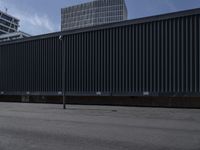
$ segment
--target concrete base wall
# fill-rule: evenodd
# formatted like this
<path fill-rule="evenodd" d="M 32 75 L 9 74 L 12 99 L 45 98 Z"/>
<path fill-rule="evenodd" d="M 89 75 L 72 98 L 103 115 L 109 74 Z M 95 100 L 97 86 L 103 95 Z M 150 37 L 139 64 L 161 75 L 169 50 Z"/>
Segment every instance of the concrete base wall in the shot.
<path fill-rule="evenodd" d="M 200 108 L 200 98 L 196 97 L 197 98 L 185 97 L 66 97 L 66 103 L 69 104 L 73 104 L 92 105 L 105 105 L 124 106 L 133 106 L 152 107 L 163 107 L 190 108 Z M 57 97 L 31 96 L 29 97 L 29 101 L 23 97 L 17 96 L 0 96 L 0 101 L 3 102 L 21 102 L 40 103 L 44 103 L 61 104 L 62 102 L 62 97 Z"/>

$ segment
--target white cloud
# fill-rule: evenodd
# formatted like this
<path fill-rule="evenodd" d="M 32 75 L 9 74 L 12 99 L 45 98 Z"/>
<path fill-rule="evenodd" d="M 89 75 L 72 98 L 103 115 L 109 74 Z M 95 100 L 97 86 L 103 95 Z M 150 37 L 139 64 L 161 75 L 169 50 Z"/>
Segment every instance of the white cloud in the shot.
<path fill-rule="evenodd" d="M 50 20 L 47 15 L 44 14 L 39 16 L 37 13 L 33 14 L 29 14 L 21 13 L 18 12 L 14 15 L 17 17 L 21 20 L 22 26 L 23 27 L 27 28 L 28 27 L 24 27 L 28 25 L 30 28 L 30 25 L 36 28 L 36 29 L 40 28 L 39 30 L 43 29 L 44 30 L 48 32 L 52 32 L 55 31 L 55 28 L 53 24 Z"/>
<path fill-rule="evenodd" d="M 31 13 L 32 12 L 22 10 L 17 8 L 12 4 L 9 3 L 2 0 L 0 0 L 0 9 L 5 9 L 3 8 L 9 6 L 9 12 L 7 13 L 11 14 L 19 19 L 20 19 L 20 30 L 24 31 L 32 35 L 34 35 L 46 33 L 53 32 L 57 30 L 58 30 L 57 25 L 54 25 L 46 14 L 34 13 L 35 12 Z"/>

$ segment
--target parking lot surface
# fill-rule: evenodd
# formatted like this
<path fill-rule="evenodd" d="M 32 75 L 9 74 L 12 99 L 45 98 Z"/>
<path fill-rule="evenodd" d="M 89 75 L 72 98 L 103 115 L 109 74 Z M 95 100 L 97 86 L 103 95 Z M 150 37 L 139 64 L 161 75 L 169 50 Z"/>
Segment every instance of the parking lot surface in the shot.
<path fill-rule="evenodd" d="M 5 103 L 0 103 L 0 150 L 200 150 L 200 110 L 196 109 L 177 109 L 155 108 L 125 107 L 103 106 L 90 106 L 68 105 L 66 110 L 62 110 L 62 105 L 40 104 Z"/>

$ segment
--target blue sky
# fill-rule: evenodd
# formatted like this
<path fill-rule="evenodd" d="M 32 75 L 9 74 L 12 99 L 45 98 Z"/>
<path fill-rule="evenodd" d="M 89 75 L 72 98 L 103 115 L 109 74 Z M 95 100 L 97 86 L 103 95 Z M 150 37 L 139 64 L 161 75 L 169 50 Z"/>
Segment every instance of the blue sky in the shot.
<path fill-rule="evenodd" d="M 42 34 L 51 32 L 60 31 L 60 8 L 69 6 L 85 2 L 92 1 L 90 0 L 0 0 L 0 9 L 3 10 L 8 7 L 8 14 L 12 14 L 21 20 L 20 25 L 20 30 L 24 31 L 32 35 Z M 195 8 L 200 8 L 200 0 L 126 0 L 127 5 L 129 14 L 129 19 L 140 18 L 140 17 L 149 16 L 160 14 L 177 11 Z"/>

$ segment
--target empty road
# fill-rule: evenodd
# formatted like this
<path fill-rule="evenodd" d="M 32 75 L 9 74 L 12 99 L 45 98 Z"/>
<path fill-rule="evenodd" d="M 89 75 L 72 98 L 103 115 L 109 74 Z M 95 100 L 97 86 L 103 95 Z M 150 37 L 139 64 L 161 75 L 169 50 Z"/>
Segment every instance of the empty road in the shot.
<path fill-rule="evenodd" d="M 154 108 L 117 107 L 101 106 L 78 106 L 69 105 L 67 110 L 62 110 L 62 105 L 40 104 L 1 103 L 0 104 L 0 150 L 200 150 L 200 110 L 190 109 L 176 109 Z"/>

